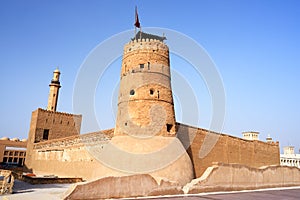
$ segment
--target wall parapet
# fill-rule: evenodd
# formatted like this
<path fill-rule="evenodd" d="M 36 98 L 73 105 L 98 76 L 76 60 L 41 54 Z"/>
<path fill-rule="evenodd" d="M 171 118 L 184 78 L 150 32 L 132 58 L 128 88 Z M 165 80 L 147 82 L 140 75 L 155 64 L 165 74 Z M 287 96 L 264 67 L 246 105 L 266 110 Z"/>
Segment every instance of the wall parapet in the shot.
<path fill-rule="evenodd" d="M 82 115 L 80 114 L 73 114 L 64 112 L 60 112 L 47 110 L 40 108 L 36 109 L 41 112 L 49 113 L 50 114 L 54 114 L 63 115 L 77 117 L 82 117 Z"/>
<path fill-rule="evenodd" d="M 266 142 L 258 140 L 249 140 L 234 136 L 224 133 L 221 133 L 209 130 L 202 128 L 197 127 L 185 124 L 183 124 L 178 122 L 176 124 L 179 128 L 180 126 L 184 127 L 194 129 L 199 133 L 199 131 L 205 132 L 206 133 L 217 134 L 224 137 L 227 137 L 243 141 L 251 143 L 261 143 L 274 146 L 279 146 L 279 142 L 278 141 L 274 142 Z"/>
<path fill-rule="evenodd" d="M 70 147 L 81 146 L 88 144 L 89 145 L 94 145 L 105 142 L 109 141 L 111 139 L 114 129 L 110 129 L 102 131 L 89 133 L 80 135 L 76 135 L 68 137 L 58 139 L 54 139 L 37 143 L 35 143 L 33 149 L 36 150 L 45 150 L 62 149 Z"/>

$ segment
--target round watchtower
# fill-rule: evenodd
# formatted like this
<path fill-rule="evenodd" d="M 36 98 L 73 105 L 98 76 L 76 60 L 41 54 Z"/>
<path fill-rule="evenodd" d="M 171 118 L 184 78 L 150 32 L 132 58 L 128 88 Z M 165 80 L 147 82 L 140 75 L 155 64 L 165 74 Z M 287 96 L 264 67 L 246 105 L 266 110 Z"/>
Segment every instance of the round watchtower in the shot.
<path fill-rule="evenodd" d="M 140 39 L 134 39 L 124 46 L 124 50 L 122 64 L 120 86 L 118 101 L 118 109 L 115 132 L 115 135 L 119 135 L 126 134 L 140 136 L 152 136 L 157 135 L 170 136 L 175 135 L 176 130 L 174 106 L 172 94 L 169 55 L 169 50 L 167 45 L 162 41 L 166 38 L 139 32 L 135 37 Z"/>

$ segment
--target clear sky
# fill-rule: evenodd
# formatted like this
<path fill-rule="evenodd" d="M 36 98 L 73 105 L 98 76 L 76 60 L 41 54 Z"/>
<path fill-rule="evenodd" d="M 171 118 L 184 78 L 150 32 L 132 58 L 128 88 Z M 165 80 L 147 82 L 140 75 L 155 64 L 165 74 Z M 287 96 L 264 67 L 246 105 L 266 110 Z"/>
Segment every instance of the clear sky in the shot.
<path fill-rule="evenodd" d="M 240 137 L 242 131 L 259 131 L 262 141 L 269 134 L 283 146 L 294 145 L 297 151 L 300 147 L 300 79 L 300 17 L 299 13 L 300 1 L 296 0 L 204 0 L 187 1 L 155 0 L 132 1 L 68 0 L 62 1 L 54 0 L 32 1 L 0 0 L 0 29 L 1 105 L 0 136 L 27 138 L 30 122 L 31 112 L 39 107 L 46 109 L 50 82 L 53 70 L 58 66 L 61 71 L 61 88 L 58 107 L 59 111 L 73 113 L 72 101 L 74 86 L 80 67 L 84 60 L 97 45 L 111 36 L 133 28 L 134 18 L 134 6 L 138 6 L 140 20 L 142 27 L 161 27 L 178 31 L 192 38 L 204 48 L 215 63 L 222 78 L 226 94 L 226 115 L 223 132 Z M 121 57 L 111 65 L 105 78 L 99 82 L 96 94 L 96 111 L 103 128 L 114 128 L 114 101 L 102 99 L 104 92 L 110 92 L 110 97 L 118 83 Z M 211 113 L 210 96 L 201 77 L 194 77 L 186 75 L 195 91 L 200 109 L 200 124 L 191 124 L 209 129 Z M 185 73 L 189 64 L 175 55 L 171 55 L 171 67 L 179 73 Z M 94 131 L 83 125 L 82 133 Z M 190 110 L 179 111 L 177 104 L 176 113 L 193 111 L 192 105 Z"/>

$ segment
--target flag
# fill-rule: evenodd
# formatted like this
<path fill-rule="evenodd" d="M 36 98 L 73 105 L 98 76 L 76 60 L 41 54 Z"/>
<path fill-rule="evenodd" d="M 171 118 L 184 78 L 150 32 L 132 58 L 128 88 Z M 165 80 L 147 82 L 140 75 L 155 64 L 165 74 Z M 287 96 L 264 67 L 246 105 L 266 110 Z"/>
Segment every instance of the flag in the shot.
<path fill-rule="evenodd" d="M 140 28 L 140 24 L 137 11 L 137 7 L 135 7 L 135 25 L 134 23 L 135 27 Z"/>

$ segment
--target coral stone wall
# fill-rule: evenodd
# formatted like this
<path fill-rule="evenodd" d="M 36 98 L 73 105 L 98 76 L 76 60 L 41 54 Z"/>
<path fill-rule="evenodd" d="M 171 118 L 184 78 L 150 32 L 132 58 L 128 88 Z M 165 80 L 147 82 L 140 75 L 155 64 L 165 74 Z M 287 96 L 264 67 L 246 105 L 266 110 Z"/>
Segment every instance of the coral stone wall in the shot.
<path fill-rule="evenodd" d="M 109 141 L 113 133 L 113 129 L 109 129 L 101 132 L 98 132 L 81 135 L 76 135 L 60 139 L 55 139 L 32 144 L 30 154 L 30 162 L 26 164 L 28 168 L 32 169 L 33 173 L 40 175 L 50 175 L 54 174 L 60 177 L 80 177 L 84 179 L 92 180 L 93 178 L 105 176 L 107 174 L 112 174 L 113 170 L 110 169 L 101 164 L 87 149 L 92 146 L 96 146 L 97 148 L 102 149 Z"/>
<path fill-rule="evenodd" d="M 25 165 L 29 168 L 31 168 L 33 144 L 36 143 L 49 140 L 63 138 L 75 135 L 79 135 L 80 132 L 82 116 L 80 115 L 75 115 L 66 113 L 56 112 L 44 110 L 40 108 L 32 112 L 32 116 L 31 121 L 27 146 L 27 151 Z"/>
<path fill-rule="evenodd" d="M 158 40 L 148 39 L 138 40 L 132 41 L 125 45 L 122 64 L 120 87 L 118 102 L 118 111 L 115 131 L 115 135 L 129 134 L 136 135 L 162 135 L 167 136 L 176 134 L 176 128 L 174 106 L 172 94 L 169 60 L 169 49 L 164 43 Z"/>
<path fill-rule="evenodd" d="M 178 137 L 186 148 L 194 166 L 194 172 L 196 177 L 200 177 L 208 167 L 212 165 L 212 163 L 216 162 L 227 163 L 236 163 L 247 166 L 256 168 L 264 166 L 273 165 L 280 165 L 280 160 L 279 143 L 268 143 L 260 141 L 254 141 L 246 140 L 228 135 L 211 132 L 207 130 L 193 127 L 182 124 L 178 124 Z M 215 143 L 212 141 L 216 141 Z"/>
<path fill-rule="evenodd" d="M 34 142 L 39 142 L 44 140 L 46 139 L 43 139 L 44 130 L 47 129 L 49 130 L 48 140 L 62 138 L 74 135 L 76 135 L 80 134 L 81 123 L 82 117 L 81 115 L 77 115 L 66 113 L 57 112 L 49 111 L 41 109 L 38 109 L 37 112 L 38 117 L 36 121 L 35 128 L 36 132 L 35 133 L 35 137 Z"/>

